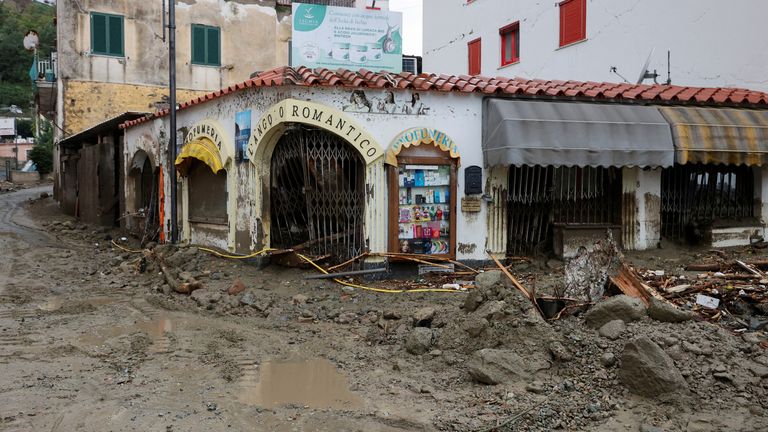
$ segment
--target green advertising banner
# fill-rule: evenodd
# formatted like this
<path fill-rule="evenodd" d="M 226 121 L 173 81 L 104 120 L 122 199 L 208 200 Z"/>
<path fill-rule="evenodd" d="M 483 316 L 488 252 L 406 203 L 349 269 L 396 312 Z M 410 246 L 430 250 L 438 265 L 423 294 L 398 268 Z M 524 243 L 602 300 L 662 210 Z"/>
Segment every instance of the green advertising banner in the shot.
<path fill-rule="evenodd" d="M 386 71 L 396 73 L 402 72 L 402 14 L 398 12 L 385 12 L 346 7 L 338 7 L 297 3 L 292 4 L 293 22 L 291 66 L 323 67 L 331 69 L 345 68 L 350 69 L 364 68 L 375 71 Z"/>

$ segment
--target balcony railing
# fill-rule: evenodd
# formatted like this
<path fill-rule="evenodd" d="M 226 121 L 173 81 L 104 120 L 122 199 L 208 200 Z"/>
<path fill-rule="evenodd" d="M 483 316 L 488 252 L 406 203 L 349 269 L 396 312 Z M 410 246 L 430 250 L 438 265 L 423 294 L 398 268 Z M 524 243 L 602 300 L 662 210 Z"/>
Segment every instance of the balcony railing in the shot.
<path fill-rule="evenodd" d="M 57 53 L 51 53 L 50 58 L 38 59 L 37 63 L 38 77 L 38 81 L 43 81 L 52 82 L 56 81 L 58 71 L 57 64 Z"/>

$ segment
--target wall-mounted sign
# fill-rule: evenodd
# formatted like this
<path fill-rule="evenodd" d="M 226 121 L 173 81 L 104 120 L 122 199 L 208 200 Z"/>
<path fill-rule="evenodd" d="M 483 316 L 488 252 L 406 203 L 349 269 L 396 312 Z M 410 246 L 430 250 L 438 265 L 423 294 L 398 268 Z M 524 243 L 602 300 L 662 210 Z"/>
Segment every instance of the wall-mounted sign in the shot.
<path fill-rule="evenodd" d="M 15 118 L 0 118 L 0 136 L 16 136 Z"/>
<path fill-rule="evenodd" d="M 383 150 L 372 135 L 368 133 L 365 129 L 346 114 L 333 108 L 312 102 L 293 99 L 286 99 L 270 107 L 261 117 L 253 129 L 253 133 L 249 142 L 246 156 L 254 162 L 257 147 L 269 132 L 281 123 L 292 122 L 306 124 L 326 130 L 339 136 L 355 148 L 362 156 L 367 165 L 384 155 Z"/>
<path fill-rule="evenodd" d="M 413 128 L 407 130 L 396 137 L 388 149 L 386 159 L 386 163 L 392 165 L 397 166 L 397 156 L 403 148 L 425 144 L 435 145 L 443 151 L 449 152 L 451 158 L 459 159 L 458 145 L 443 132 L 437 129 L 421 128 Z"/>
<path fill-rule="evenodd" d="M 482 201 L 480 197 L 474 196 L 469 196 L 467 197 L 462 197 L 461 202 L 461 211 L 469 213 L 480 212 L 481 210 L 481 203 Z"/>
<path fill-rule="evenodd" d="M 248 140 L 251 133 L 251 110 L 237 112 L 235 120 L 235 135 L 236 157 L 236 161 L 248 160 L 247 149 Z"/>
<path fill-rule="evenodd" d="M 402 72 L 402 14 L 398 12 L 391 12 L 310 4 L 303 4 L 294 2 L 292 6 L 293 21 L 291 66 L 324 67 L 332 69 L 345 68 L 352 69 L 365 68 L 378 71 L 383 70 L 396 73 Z"/>

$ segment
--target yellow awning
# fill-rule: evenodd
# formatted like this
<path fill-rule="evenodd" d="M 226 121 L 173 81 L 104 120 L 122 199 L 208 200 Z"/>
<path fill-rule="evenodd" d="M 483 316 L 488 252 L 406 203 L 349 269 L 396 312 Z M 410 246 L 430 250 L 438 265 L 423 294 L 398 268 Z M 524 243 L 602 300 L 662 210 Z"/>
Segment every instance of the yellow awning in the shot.
<path fill-rule="evenodd" d="M 189 142 L 183 146 L 175 161 L 176 169 L 184 176 L 187 171 L 192 158 L 207 164 L 214 173 L 216 173 L 224 168 L 219 151 L 214 142 L 207 138 L 201 137 Z"/>
<path fill-rule="evenodd" d="M 661 107 L 660 110 L 671 125 L 675 150 L 675 162 L 679 164 L 693 163 L 759 166 L 768 164 L 768 110 L 760 110 L 725 108 L 682 107 Z"/>

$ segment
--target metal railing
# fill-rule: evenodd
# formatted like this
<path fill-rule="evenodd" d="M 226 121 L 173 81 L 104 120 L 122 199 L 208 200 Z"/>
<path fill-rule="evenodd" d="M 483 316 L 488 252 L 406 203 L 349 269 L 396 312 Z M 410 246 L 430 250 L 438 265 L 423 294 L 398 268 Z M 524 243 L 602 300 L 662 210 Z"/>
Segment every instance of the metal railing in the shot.
<path fill-rule="evenodd" d="M 38 80 L 51 82 L 55 81 L 58 73 L 57 68 L 57 58 L 54 52 L 49 58 L 39 59 L 37 63 L 38 75 Z"/>

